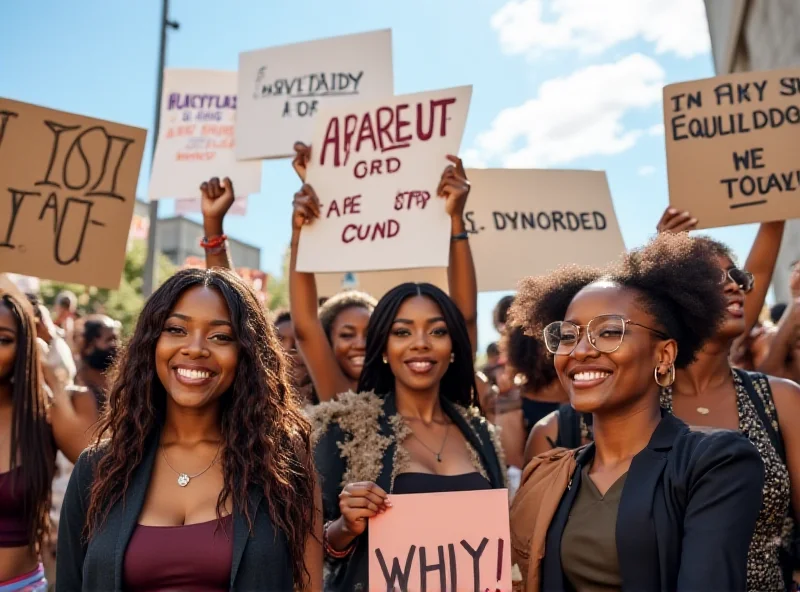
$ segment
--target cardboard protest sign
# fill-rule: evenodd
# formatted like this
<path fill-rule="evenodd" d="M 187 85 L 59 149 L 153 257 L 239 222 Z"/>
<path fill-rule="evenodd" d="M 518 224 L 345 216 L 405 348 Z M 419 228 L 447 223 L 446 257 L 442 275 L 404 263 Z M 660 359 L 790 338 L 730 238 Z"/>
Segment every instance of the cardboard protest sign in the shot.
<path fill-rule="evenodd" d="M 704 228 L 788 219 L 800 217 L 800 78 L 800 68 L 766 72 L 750 72 L 670 85 L 664 88 L 664 108 L 670 204 L 676 208 L 689 211 L 698 221 L 698 228 Z"/>
<path fill-rule="evenodd" d="M 351 273 L 332 273 L 316 274 L 317 292 L 320 297 L 330 297 L 341 291 L 350 290 L 357 290 L 371 295 L 377 299 L 396 286 L 406 282 L 430 283 L 435 285 L 444 291 L 448 292 L 448 279 L 447 268 L 419 268 L 413 269 Z"/>
<path fill-rule="evenodd" d="M 11 271 L 50 279 L 116 289 L 119 284 L 135 202 L 135 193 L 146 136 L 146 130 L 40 107 L 6 99 L 0 99 L 0 271 Z"/>
<path fill-rule="evenodd" d="M 422 591 L 427 590 L 482 592 L 486 590 L 508 592 L 512 590 L 509 531 L 508 491 L 503 489 L 443 493 L 392 495 L 392 509 L 369 520 L 369 591 L 374 592 L 392 590 Z"/>
<path fill-rule="evenodd" d="M 175 199 L 175 215 L 182 215 L 194 213 L 201 213 L 202 210 L 201 205 L 201 198 L 191 198 L 189 199 Z M 247 211 L 248 198 L 245 194 L 244 196 L 236 196 L 230 209 L 227 215 L 234 215 L 245 216 Z"/>
<path fill-rule="evenodd" d="M 293 146 L 296 141 L 311 142 L 315 117 L 324 108 L 394 95 L 391 29 L 370 32 L 311 41 L 241 53 L 239 58 L 238 117 L 236 128 L 237 158 L 245 159 L 287 157 L 294 154 Z"/>
<path fill-rule="evenodd" d="M 195 198 L 199 196 L 201 183 L 213 177 L 231 178 L 237 196 L 259 193 L 261 188 L 261 162 L 237 162 L 235 154 L 235 124 L 237 116 L 237 72 L 182 69 L 165 69 L 159 134 L 148 191 L 149 199 L 174 198 Z"/>
<path fill-rule="evenodd" d="M 322 204 L 322 218 L 303 228 L 300 238 L 297 265 L 297 270 L 319 272 L 382 270 L 448 266 L 450 223 L 443 200 L 435 195 L 442 173 L 449 162 L 445 155 L 457 154 L 465 125 L 472 90 L 469 86 L 388 98 L 362 105 L 339 107 L 325 111 L 318 116 L 306 181 L 313 186 Z"/>
<path fill-rule="evenodd" d="M 465 213 L 480 291 L 514 290 L 521 277 L 547 273 L 563 264 L 603 265 L 617 258 L 625 248 L 615 213 L 605 173 L 600 171 L 515 169 L 471 169 L 466 171 L 471 187 Z M 513 257 L 513 265 L 508 265 L 509 257 Z"/>

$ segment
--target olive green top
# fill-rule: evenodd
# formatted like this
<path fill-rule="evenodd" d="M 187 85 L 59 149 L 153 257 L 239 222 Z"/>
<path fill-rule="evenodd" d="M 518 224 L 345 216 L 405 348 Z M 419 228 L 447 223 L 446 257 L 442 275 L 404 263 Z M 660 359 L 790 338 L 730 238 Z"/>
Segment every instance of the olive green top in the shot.
<path fill-rule="evenodd" d="M 561 541 L 561 561 L 563 572 L 576 592 L 608 592 L 621 590 L 622 585 L 616 546 L 616 524 L 619 505 L 627 473 L 621 476 L 608 490 L 603 497 L 589 475 L 589 466 L 582 470 L 580 489 L 573 504 Z"/>

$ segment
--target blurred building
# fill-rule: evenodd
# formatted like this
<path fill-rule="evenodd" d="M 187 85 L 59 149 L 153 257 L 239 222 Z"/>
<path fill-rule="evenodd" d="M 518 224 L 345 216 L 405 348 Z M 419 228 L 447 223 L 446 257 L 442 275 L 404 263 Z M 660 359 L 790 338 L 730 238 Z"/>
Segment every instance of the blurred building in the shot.
<path fill-rule="evenodd" d="M 716 73 L 720 75 L 736 72 L 765 70 L 800 66 L 800 0 L 705 0 Z M 800 258 L 800 220 L 794 220 L 787 223 L 785 234 L 773 281 L 776 301 L 787 302 L 789 298 L 788 279 L 790 264 Z"/>

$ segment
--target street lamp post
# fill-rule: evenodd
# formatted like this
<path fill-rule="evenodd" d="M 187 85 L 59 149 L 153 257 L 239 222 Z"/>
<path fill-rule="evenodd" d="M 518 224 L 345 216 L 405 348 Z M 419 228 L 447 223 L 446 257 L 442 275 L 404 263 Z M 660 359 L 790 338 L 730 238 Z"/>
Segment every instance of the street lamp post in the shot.
<path fill-rule="evenodd" d="M 151 164 L 151 172 L 159 132 L 160 120 L 161 98 L 163 86 L 163 73 L 165 65 L 167 34 L 167 29 L 179 30 L 179 22 L 169 20 L 169 0 L 163 0 L 161 19 L 161 32 L 159 54 L 159 62 L 157 74 L 157 84 L 155 106 L 155 120 L 152 141 Z M 156 246 L 158 211 L 158 200 L 150 200 L 149 207 L 149 224 L 147 242 L 147 250 L 143 281 L 143 292 L 145 297 L 149 297 L 155 289 L 156 277 L 155 265 L 156 261 Z"/>

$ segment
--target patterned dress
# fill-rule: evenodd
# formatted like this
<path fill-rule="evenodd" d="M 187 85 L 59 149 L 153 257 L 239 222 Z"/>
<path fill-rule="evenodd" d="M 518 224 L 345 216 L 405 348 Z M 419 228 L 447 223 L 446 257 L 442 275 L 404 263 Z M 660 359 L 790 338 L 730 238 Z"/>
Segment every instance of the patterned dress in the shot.
<path fill-rule="evenodd" d="M 765 472 L 762 506 L 756 525 L 749 551 L 747 569 L 747 584 L 749 592 L 759 592 L 782 591 L 786 589 L 779 560 L 779 550 L 789 539 L 794 524 L 789 514 L 790 496 L 790 481 L 788 469 L 773 445 L 755 406 L 738 374 L 733 374 L 739 420 L 739 430 L 751 441 L 762 456 Z M 755 393 L 761 400 L 774 430 L 779 433 L 777 416 L 769 383 L 763 375 L 751 374 Z M 661 390 L 661 406 L 669 412 L 673 412 L 671 388 Z"/>

